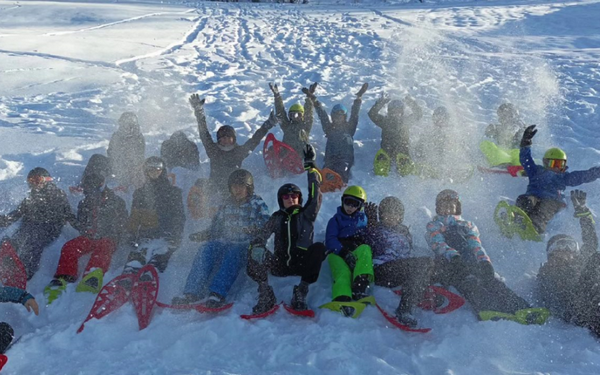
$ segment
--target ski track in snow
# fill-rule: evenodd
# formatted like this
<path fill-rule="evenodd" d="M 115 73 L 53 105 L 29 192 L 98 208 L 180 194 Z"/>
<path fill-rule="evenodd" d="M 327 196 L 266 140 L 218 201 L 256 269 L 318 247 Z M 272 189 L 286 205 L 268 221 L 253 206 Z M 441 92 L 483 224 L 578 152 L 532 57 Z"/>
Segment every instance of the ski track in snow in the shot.
<path fill-rule="evenodd" d="M 42 36 L 101 38 L 104 32 L 124 30 L 124 39 L 132 29 L 124 28 L 142 20 L 189 15 L 178 37 L 160 47 L 150 39 L 141 41 L 147 46 L 112 60 L 88 60 L 60 54 L 4 49 L 0 34 L 0 53 L 12 57 L 55 60 L 76 66 L 84 65 L 120 75 L 115 83 L 80 90 L 25 96 L 19 91 L 69 81 L 74 77 L 50 73 L 47 82 L 23 83 L 14 95 L 0 97 L 0 134 L 22 133 L 37 151 L 22 150 L 0 155 L 0 189 L 6 198 L 1 207 L 6 213 L 24 196 L 23 175 L 37 164 L 51 165 L 63 188 L 77 181 L 90 154 L 104 151 L 119 113 L 132 109 L 139 113 L 150 157 L 174 130 L 185 129 L 199 145 L 202 161 L 207 162 L 186 97 L 194 91 L 207 98 L 206 111 L 210 131 L 226 123 L 235 127 L 241 144 L 264 122 L 274 105 L 268 82 L 278 84 L 286 106 L 305 100 L 299 88 L 319 81 L 318 98 L 329 108 L 339 101 L 349 107 L 362 82 L 370 82 L 369 91 L 364 95 L 355 147 L 357 159 L 352 182 L 365 186 L 373 202 L 391 194 L 400 196 L 407 207 L 406 219 L 419 246 L 424 246 L 423 227 L 437 191 L 450 186 L 462 193 L 465 218 L 475 220 L 496 268 L 515 290 L 529 299 L 536 269 L 545 258 L 544 245 L 502 239 L 491 218 L 495 202 L 502 197 L 514 198 L 525 189 L 525 180 L 475 174 L 469 183 L 372 177 L 372 158 L 379 147 L 380 131 L 373 126 L 366 114 L 383 90 L 402 99 L 407 93 L 418 99 L 425 111 L 424 126 L 413 130 L 415 139 L 429 123 L 430 114 L 436 106 L 446 105 L 457 120 L 456 151 L 478 159 L 477 141 L 488 123 L 496 121 L 495 107 L 507 100 L 519 106 L 526 123 L 538 123 L 543 130 L 536 137 L 536 154 L 554 143 L 568 148 L 572 169 L 583 169 L 598 164 L 600 70 L 596 64 L 600 45 L 594 25 L 600 1 L 556 2 L 442 2 L 438 5 L 324 5 L 312 6 L 206 3 L 176 12 L 139 10 L 139 15 L 75 30 L 44 32 Z M 74 286 L 39 317 L 25 316 L 21 306 L 0 305 L 0 314 L 26 336 L 11 351 L 6 373 L 204 373 L 353 374 L 357 373 L 477 374 L 587 374 L 600 372 L 600 348 L 585 330 L 554 321 L 543 327 L 522 326 L 509 322 L 478 323 L 467 307 L 446 316 L 421 315 L 423 324 L 434 329 L 428 335 L 410 334 L 389 328 L 375 309 L 367 309 L 359 320 L 343 319 L 333 313 L 318 311 L 314 322 L 291 317 L 282 309 L 273 317 L 250 324 L 237 316 L 249 312 L 256 299 L 255 284 L 240 276 L 230 295 L 237 303 L 230 312 L 213 317 L 157 309 L 150 327 L 138 333 L 136 317 L 130 304 L 100 321 L 90 321 L 81 336 L 74 333 L 91 308 L 94 296 L 74 294 Z M 162 278 L 159 300 L 165 302 L 180 293 L 198 245 L 185 241 Z M 44 255 L 42 268 L 30 284 L 30 290 L 43 302 L 41 291 L 53 274 L 61 245 L 77 234 L 69 227 Z M 285 181 L 273 181 L 258 172 L 264 170 L 260 147 L 243 164 L 255 174 L 257 190 L 274 210 L 276 187 Z M 331 275 L 325 264 L 318 282 L 311 289 L 309 301 L 314 308 L 330 299 Z M 325 225 L 338 204 L 340 194 L 326 194 L 316 226 L 316 239 L 323 239 Z M 580 233 L 568 210 L 551 223 L 552 229 Z M 289 299 L 295 280 L 271 278 L 279 299 Z M 391 312 L 398 300 L 385 289 L 375 288 L 376 298 Z M 325 140 L 317 116 L 310 139 L 324 152 Z M 116 255 L 107 279 L 118 275 L 127 255 L 122 248 Z M 600 211 L 596 183 L 582 187 L 590 192 L 590 207 Z M 41 68 L 0 65 L 2 74 L 34 71 Z M 190 187 L 196 176 L 177 178 L 182 187 Z M 0 2 L 0 10 L 20 11 L 7 2 Z M 185 238 L 198 224 L 187 221 Z M 303 176 L 291 180 L 304 188 Z M 74 208 L 80 198 L 69 196 Z M 37 145 L 38 134 L 47 138 Z"/>

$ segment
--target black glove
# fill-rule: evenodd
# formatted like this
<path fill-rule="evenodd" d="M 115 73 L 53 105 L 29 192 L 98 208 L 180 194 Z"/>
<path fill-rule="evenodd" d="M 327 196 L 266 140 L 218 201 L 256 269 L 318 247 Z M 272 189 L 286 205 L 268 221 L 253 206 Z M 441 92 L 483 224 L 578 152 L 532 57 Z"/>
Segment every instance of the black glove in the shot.
<path fill-rule="evenodd" d="M 274 95 L 279 95 L 278 86 L 276 84 L 274 85 L 271 83 L 269 83 L 269 86 Z"/>
<path fill-rule="evenodd" d="M 482 261 L 478 263 L 478 271 L 480 280 L 487 282 L 491 281 L 495 279 L 495 272 L 492 264 L 488 261 Z"/>
<path fill-rule="evenodd" d="M 357 98 L 361 98 L 363 94 L 367 91 L 368 87 L 368 83 L 364 83 L 358 93 L 356 94 Z"/>
<path fill-rule="evenodd" d="M 311 169 L 316 168 L 316 152 L 313 146 L 309 144 L 307 144 L 306 143 L 304 151 L 303 149 L 304 157 L 304 169 L 307 170 Z"/>
<path fill-rule="evenodd" d="M 203 110 L 203 106 L 205 103 L 205 98 L 200 99 L 199 95 L 197 94 L 192 94 L 189 99 L 189 102 L 192 107 L 195 111 L 199 111 Z"/>
<path fill-rule="evenodd" d="M 153 256 L 149 262 L 151 264 L 161 273 L 163 273 L 168 265 L 169 260 L 172 255 L 171 248 L 167 253 L 163 254 L 157 254 Z"/>
<path fill-rule="evenodd" d="M 271 129 L 276 126 L 279 122 L 279 120 L 274 111 L 272 110 L 267 121 L 263 124 L 267 129 Z"/>
<path fill-rule="evenodd" d="M 532 140 L 536 133 L 537 133 L 537 129 L 535 129 L 536 125 L 529 125 L 525 130 L 521 140 L 520 147 L 527 147 L 532 145 Z"/>
<path fill-rule="evenodd" d="M 390 96 L 384 93 L 386 92 L 382 92 L 381 97 L 377 100 L 377 104 L 384 106 L 391 101 L 391 98 L 389 97 Z"/>
<path fill-rule="evenodd" d="M 586 200 L 587 194 L 585 191 L 579 190 L 573 190 L 571 193 L 571 199 L 575 211 L 575 215 L 576 217 L 582 214 L 589 212 L 589 210 L 586 206 Z"/>
<path fill-rule="evenodd" d="M 370 226 L 375 225 L 378 221 L 378 205 L 374 203 L 370 202 L 367 202 L 364 207 L 364 211 L 366 216 L 367 216 L 367 225 Z"/>
<path fill-rule="evenodd" d="M 315 92 L 318 85 L 317 81 L 307 88 L 305 87 L 302 88 L 302 92 L 310 99 L 315 102 L 316 98 Z"/>
<path fill-rule="evenodd" d="M 356 265 L 356 258 L 352 252 L 348 251 L 344 257 L 345 262 L 346 262 L 350 269 L 354 269 Z"/>

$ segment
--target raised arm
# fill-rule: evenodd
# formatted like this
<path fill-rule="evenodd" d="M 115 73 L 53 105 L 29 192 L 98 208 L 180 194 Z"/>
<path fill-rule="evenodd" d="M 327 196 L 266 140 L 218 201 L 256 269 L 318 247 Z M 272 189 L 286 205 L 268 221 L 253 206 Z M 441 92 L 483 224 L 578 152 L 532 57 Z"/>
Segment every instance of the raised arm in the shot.
<path fill-rule="evenodd" d="M 323 130 L 323 131 L 327 137 L 328 136 L 332 129 L 332 124 L 328 114 L 327 113 L 323 107 L 322 103 L 320 101 L 316 100 L 314 103 L 315 111 L 317 112 L 317 116 L 319 117 Z"/>
<path fill-rule="evenodd" d="M 600 178 L 600 167 L 593 167 L 585 171 L 581 171 L 567 172 L 564 175 L 564 181 L 566 186 L 577 186 L 582 184 L 592 182 L 599 178 Z"/>
<path fill-rule="evenodd" d="M 370 110 L 369 109 L 368 115 L 372 122 L 378 127 L 383 128 L 385 124 L 385 117 L 379 113 L 383 108 L 390 100 L 390 98 L 386 96 L 382 92 L 382 96 L 378 99 Z"/>
<path fill-rule="evenodd" d="M 525 129 L 520 145 L 520 155 L 519 153 L 520 162 L 528 176 L 531 178 L 537 173 L 537 166 L 531 155 L 531 147 L 533 138 L 537 132 L 536 128 L 535 130 L 536 125 L 531 125 Z"/>
<path fill-rule="evenodd" d="M 205 148 L 207 154 L 209 158 L 213 158 L 217 154 L 218 150 L 218 145 L 213 140 L 208 130 L 203 105 L 204 107 L 205 99 L 200 99 L 198 94 L 192 94 L 189 100 L 190 104 L 194 110 L 197 121 L 199 134 L 201 141 Z"/>
<path fill-rule="evenodd" d="M 362 99 L 358 96 L 354 101 L 351 109 L 351 113 L 350 118 L 348 122 L 349 127 L 348 125 L 349 135 L 354 136 L 356 132 L 358 124 L 359 118 L 359 114 L 362 103 Z"/>
<path fill-rule="evenodd" d="M 265 121 L 261 127 L 255 132 L 253 136 L 240 147 L 245 156 L 249 154 L 257 147 L 260 142 L 266 135 L 270 129 L 277 125 L 278 121 L 277 117 L 273 111 L 271 111 L 270 115 L 267 121 Z"/>
<path fill-rule="evenodd" d="M 278 87 L 276 84 L 269 83 L 269 86 L 274 96 L 274 102 L 276 115 L 280 122 L 282 129 L 286 128 L 290 125 L 290 121 L 287 115 L 287 113 L 284 105 L 283 100 L 279 92 Z"/>
<path fill-rule="evenodd" d="M 586 192 L 579 190 L 573 190 L 571 193 L 571 198 L 575 211 L 574 216 L 579 219 L 582 235 L 583 243 L 581 249 L 581 254 L 588 258 L 590 257 L 598 251 L 598 239 L 594 220 L 591 212 L 586 205 Z"/>

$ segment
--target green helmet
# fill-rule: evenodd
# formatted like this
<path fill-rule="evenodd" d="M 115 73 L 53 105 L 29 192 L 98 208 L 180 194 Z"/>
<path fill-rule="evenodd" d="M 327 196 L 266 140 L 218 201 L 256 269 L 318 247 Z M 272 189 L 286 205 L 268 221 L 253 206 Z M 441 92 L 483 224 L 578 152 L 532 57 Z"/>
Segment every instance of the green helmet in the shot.
<path fill-rule="evenodd" d="M 300 103 L 296 103 L 290 107 L 289 112 L 296 112 L 304 114 L 304 108 Z"/>
<path fill-rule="evenodd" d="M 543 158 L 546 159 L 567 160 L 567 156 L 565 152 L 559 148 L 550 148 L 545 153 Z"/>
<path fill-rule="evenodd" d="M 343 193 L 343 196 L 351 196 L 359 199 L 366 203 L 367 199 L 367 195 L 365 191 L 362 187 L 358 186 L 354 185 L 356 186 L 350 186 L 345 189 Z"/>

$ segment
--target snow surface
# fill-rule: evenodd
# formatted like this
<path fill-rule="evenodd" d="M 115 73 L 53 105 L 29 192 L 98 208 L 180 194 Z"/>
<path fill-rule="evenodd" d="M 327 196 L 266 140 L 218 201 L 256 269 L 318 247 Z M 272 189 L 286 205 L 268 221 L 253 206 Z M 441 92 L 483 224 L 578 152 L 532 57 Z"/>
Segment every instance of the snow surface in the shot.
<path fill-rule="evenodd" d="M 36 165 L 48 168 L 63 189 L 77 182 L 91 153 L 104 153 L 119 114 L 129 109 L 138 113 L 147 142 L 147 156 L 158 154 L 160 143 L 176 130 L 184 130 L 200 145 L 204 176 L 208 173 L 208 161 L 201 145 L 187 97 L 194 91 L 207 98 L 206 110 L 211 131 L 226 123 L 235 127 L 242 142 L 266 119 L 273 105 L 267 82 L 278 83 L 287 106 L 304 99 L 299 88 L 318 80 L 318 97 L 330 108 L 339 101 L 348 106 L 362 83 L 369 82 L 355 139 L 357 161 L 351 183 L 364 186 L 373 202 L 389 195 L 400 196 L 407 208 L 406 218 L 420 247 L 425 247 L 423 233 L 440 189 L 452 187 L 462 194 L 464 217 L 475 221 L 497 270 L 518 293 L 530 299 L 538 266 L 545 260 L 545 244 L 503 239 L 492 219 L 495 204 L 502 198 L 514 198 L 525 190 L 527 180 L 476 173 L 467 183 L 372 176 L 372 160 L 379 147 L 380 131 L 369 120 L 366 113 L 383 90 L 399 98 L 411 93 L 426 108 L 423 128 L 429 127 L 432 110 L 443 104 L 455 117 L 455 146 L 466 162 L 482 163 L 477 147 L 487 123 L 496 121 L 495 109 L 506 100 L 516 104 L 526 122 L 539 124 L 533 156 L 541 157 L 546 147 L 559 145 L 567 150 L 572 171 L 598 165 L 600 142 L 598 107 L 600 38 L 600 0 L 458 1 L 313 1 L 308 5 L 205 2 L 125 1 L 48 2 L 0 0 L 0 194 L 0 212 L 9 212 L 26 194 L 25 174 Z M 75 293 L 73 287 L 49 308 L 42 307 L 40 317 L 28 315 L 22 305 L 2 304 L 0 319 L 11 323 L 22 338 L 11 350 L 4 374 L 593 374 L 600 373 L 600 345 L 586 330 L 554 320 L 543 326 L 524 326 L 511 322 L 479 322 L 467 307 L 448 315 L 418 314 L 422 325 L 434 328 L 430 334 L 410 334 L 389 326 L 373 307 L 355 321 L 327 311 L 318 311 L 315 320 L 303 320 L 282 311 L 265 320 L 246 322 L 238 316 L 249 312 L 256 299 L 255 284 L 242 275 L 229 296 L 236 302 L 231 311 L 213 317 L 157 309 L 150 327 L 140 332 L 131 304 L 99 321 L 90 321 L 82 334 L 75 333 L 92 305 L 95 296 Z M 186 241 L 161 278 L 159 300 L 166 302 L 181 292 L 197 246 Z M 43 266 L 27 287 L 43 305 L 42 291 L 53 275 L 62 243 L 78 234 L 70 226 L 43 255 Z M 256 175 L 256 189 L 274 211 L 277 187 L 286 181 L 267 178 L 259 147 L 243 165 Z M 330 300 L 331 275 L 325 262 L 319 282 L 312 287 L 308 302 L 315 307 Z M 571 207 L 551 221 L 549 233 L 565 232 L 581 238 Z M 317 223 L 317 240 L 323 239 L 325 224 L 339 203 L 339 194 L 326 194 Z M 297 278 L 271 278 L 279 299 L 288 300 Z M 380 303 L 392 310 L 398 299 L 387 289 L 374 289 Z M 585 186 L 591 209 L 599 211 L 598 181 Z M 127 253 L 120 250 L 106 279 L 119 275 Z M 326 143 L 317 119 L 311 137 L 321 153 Z M 186 235 L 205 224 L 187 221 Z M 196 176 L 188 176 L 179 182 L 187 187 Z M 304 187 L 305 176 L 289 179 Z M 415 141 L 424 129 L 412 129 Z M 74 208 L 81 197 L 69 196 Z"/>

